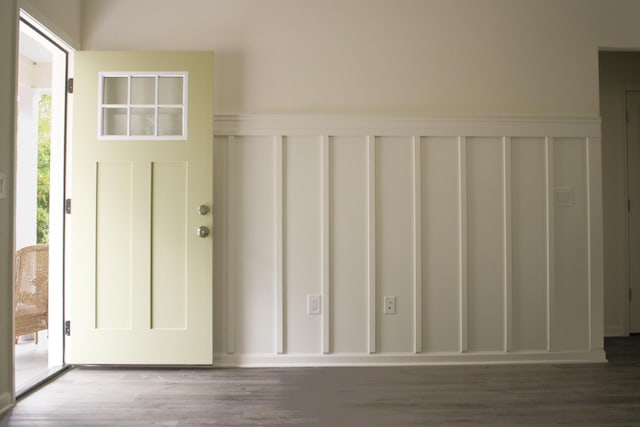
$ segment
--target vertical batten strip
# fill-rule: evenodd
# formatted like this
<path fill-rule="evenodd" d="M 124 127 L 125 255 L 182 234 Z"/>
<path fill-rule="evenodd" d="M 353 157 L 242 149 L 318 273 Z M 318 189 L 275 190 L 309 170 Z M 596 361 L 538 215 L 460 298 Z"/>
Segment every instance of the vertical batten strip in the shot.
<path fill-rule="evenodd" d="M 227 226 L 228 230 L 227 241 L 227 280 L 225 285 L 226 295 L 225 301 L 226 339 L 227 353 L 232 355 L 235 351 L 235 302 L 236 298 L 235 294 L 236 266 L 236 193 L 235 189 L 236 183 L 236 169 L 235 136 L 229 136 L 227 142 L 227 220 L 228 218 Z"/>
<path fill-rule="evenodd" d="M 505 312 L 504 317 L 504 349 L 506 353 L 512 351 L 512 252 L 512 223 L 511 170 L 511 137 L 503 137 L 503 183 L 504 231 L 503 229 L 504 244 L 503 248 L 504 254 L 504 308 Z"/>
<path fill-rule="evenodd" d="M 468 305 L 467 296 L 467 221 L 467 142 L 465 136 L 458 136 L 458 196 L 459 243 L 459 323 L 459 352 L 467 352 L 468 343 L 467 334 L 468 329 L 467 320 L 468 315 L 467 310 Z"/>
<path fill-rule="evenodd" d="M 276 329 L 276 353 L 280 354 L 284 353 L 284 299 L 283 256 L 283 163 L 283 136 L 278 134 L 275 138 L 274 169 L 274 180 L 275 196 L 274 207 L 275 211 L 274 220 L 274 244 L 275 280 Z"/>
<path fill-rule="evenodd" d="M 368 181 L 368 277 L 368 353 L 376 353 L 376 191 L 375 148 L 375 136 L 367 136 L 367 143 Z"/>
<path fill-rule="evenodd" d="M 326 354 L 330 353 L 331 331 L 331 314 L 330 263 L 330 190 L 329 186 L 330 182 L 330 137 L 326 135 L 321 137 L 322 162 L 322 293 L 323 297 L 322 312 L 322 352 Z"/>
<path fill-rule="evenodd" d="M 586 187 L 586 202 L 587 224 L 587 276 L 588 298 L 588 323 L 589 349 L 593 349 L 593 327 L 592 286 L 592 231 L 591 224 L 592 220 L 591 199 L 591 183 L 590 176 L 591 172 L 590 155 L 590 142 L 589 138 L 585 138 L 585 167 L 586 171 L 585 175 Z"/>
<path fill-rule="evenodd" d="M 591 350 L 599 350 L 603 348 L 604 324 L 604 306 L 597 301 L 603 301 L 604 295 L 603 249 L 602 208 L 602 189 L 601 178 L 602 174 L 601 151 L 601 138 L 587 138 L 587 196 L 588 228 L 588 257 L 589 297 L 589 330 L 590 334 L 589 345 Z"/>
<path fill-rule="evenodd" d="M 547 211 L 546 216 L 546 258 L 547 267 L 546 276 L 547 310 L 547 351 L 551 351 L 551 337 L 553 317 L 553 300 L 554 278 L 554 205 L 553 197 L 554 177 L 554 159 L 553 138 L 546 136 L 545 141 L 546 165 L 546 207 Z"/>
<path fill-rule="evenodd" d="M 421 180 L 421 138 L 415 135 L 412 142 L 413 146 L 413 203 L 414 211 L 413 224 L 414 246 L 413 250 L 414 262 L 413 282 L 414 288 L 414 325 L 415 330 L 414 347 L 414 353 L 422 353 L 422 258 L 422 213 Z"/>

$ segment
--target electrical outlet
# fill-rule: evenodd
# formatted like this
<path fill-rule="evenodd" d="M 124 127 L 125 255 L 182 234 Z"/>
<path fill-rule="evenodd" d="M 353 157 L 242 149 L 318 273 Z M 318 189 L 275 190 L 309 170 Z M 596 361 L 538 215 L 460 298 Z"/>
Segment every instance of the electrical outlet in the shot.
<path fill-rule="evenodd" d="M 308 295 L 307 298 L 307 314 L 313 315 L 314 314 L 321 314 L 321 296 L 319 295 Z"/>
<path fill-rule="evenodd" d="M 394 296 L 385 296 L 384 299 L 384 314 L 396 314 L 396 297 Z"/>

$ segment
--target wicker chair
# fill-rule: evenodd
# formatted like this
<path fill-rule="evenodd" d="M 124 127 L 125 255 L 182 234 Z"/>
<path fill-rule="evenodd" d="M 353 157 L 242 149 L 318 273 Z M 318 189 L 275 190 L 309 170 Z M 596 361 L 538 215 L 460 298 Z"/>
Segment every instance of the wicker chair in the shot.
<path fill-rule="evenodd" d="M 47 244 L 39 244 L 22 248 L 16 252 L 16 288 L 15 299 L 16 303 L 15 310 L 15 343 L 17 344 L 19 336 L 35 332 L 35 343 L 38 343 L 38 331 L 48 329 L 48 267 L 49 253 Z"/>

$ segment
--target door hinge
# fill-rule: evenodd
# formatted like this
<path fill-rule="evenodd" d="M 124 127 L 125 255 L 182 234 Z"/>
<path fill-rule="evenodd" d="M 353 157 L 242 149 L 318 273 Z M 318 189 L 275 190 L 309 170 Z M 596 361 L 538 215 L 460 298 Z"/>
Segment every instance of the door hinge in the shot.
<path fill-rule="evenodd" d="M 67 91 L 69 94 L 73 94 L 74 90 L 74 80 L 73 78 L 69 78 L 67 84 Z"/>
<path fill-rule="evenodd" d="M 65 202 L 65 213 L 67 214 L 71 214 L 71 199 L 66 199 Z"/>
<path fill-rule="evenodd" d="M 628 212 L 632 211 L 631 210 L 631 201 L 632 200 L 628 199 Z"/>
<path fill-rule="evenodd" d="M 71 329 L 70 322 L 68 319 L 64 324 L 64 332 L 65 336 L 70 336 L 71 334 Z"/>

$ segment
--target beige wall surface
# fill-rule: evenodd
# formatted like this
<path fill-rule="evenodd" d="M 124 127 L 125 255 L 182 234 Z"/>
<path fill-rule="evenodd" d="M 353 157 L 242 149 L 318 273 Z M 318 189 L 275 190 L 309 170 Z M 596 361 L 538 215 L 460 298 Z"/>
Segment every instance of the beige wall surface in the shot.
<path fill-rule="evenodd" d="M 76 49 L 80 48 L 81 32 L 80 8 L 81 0 L 58 0 L 54 1 L 46 0 L 19 0 L 19 7 L 24 10 L 30 15 L 37 20 L 65 42 Z"/>
<path fill-rule="evenodd" d="M 640 2 L 629 0 L 612 2 L 604 0 L 395 0 L 269 0 L 188 0 L 178 3 L 166 0 L 92 0 L 83 2 L 83 46 L 88 49 L 199 49 L 216 51 L 216 113 L 301 113 L 420 114 L 442 116 L 598 116 L 598 47 L 640 48 L 640 28 L 634 18 L 640 15 Z"/>
<path fill-rule="evenodd" d="M 7 197 L 0 199 L 0 413 L 13 401 L 13 314 L 13 232 L 13 182 L 11 178 L 14 160 L 16 71 L 16 27 L 17 17 L 15 0 L 0 1 L 0 160 L 0 173 L 6 174 L 7 180 L 5 184 Z"/>

